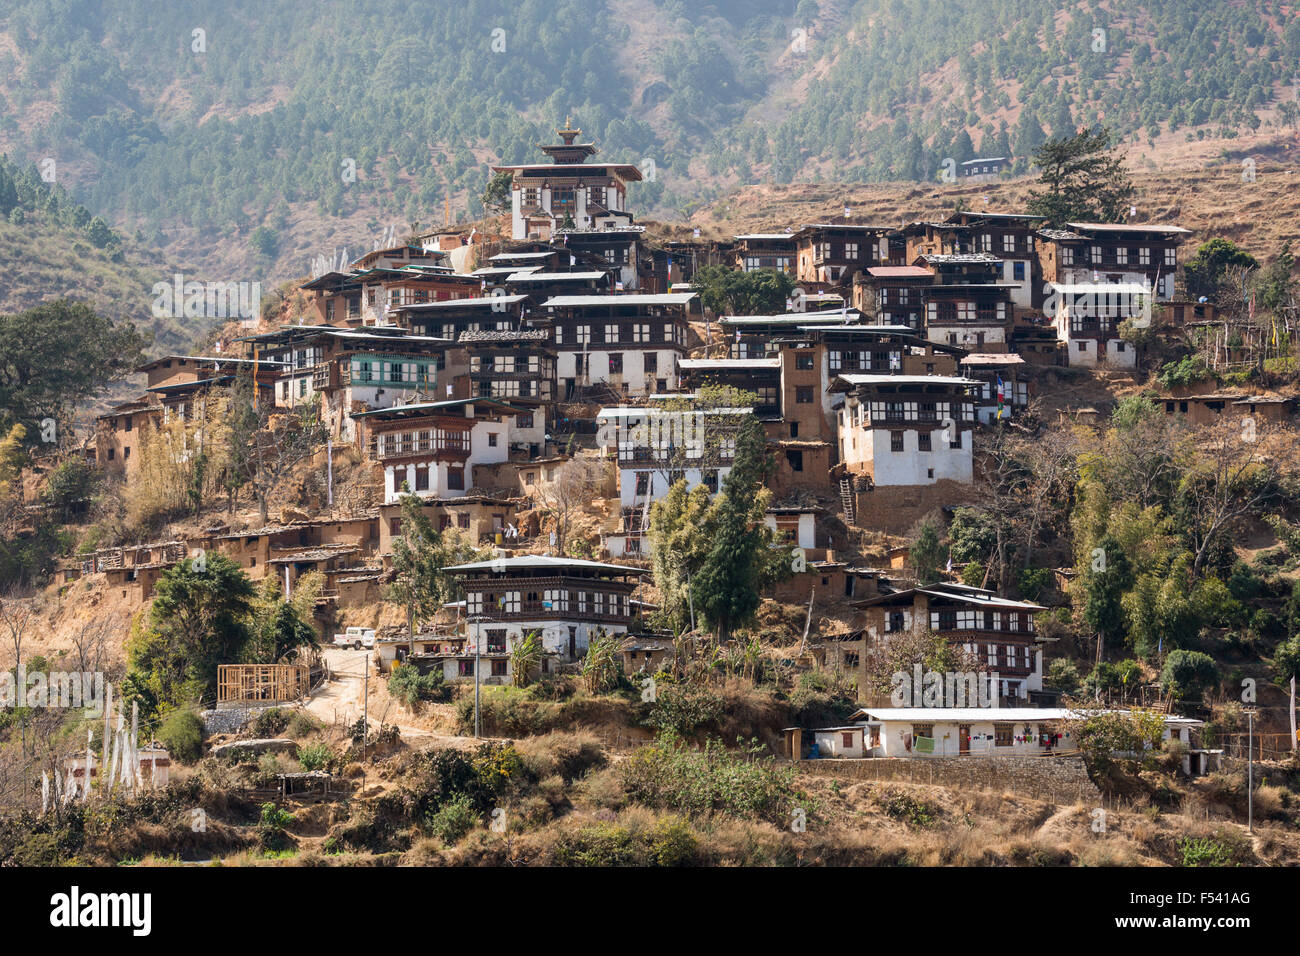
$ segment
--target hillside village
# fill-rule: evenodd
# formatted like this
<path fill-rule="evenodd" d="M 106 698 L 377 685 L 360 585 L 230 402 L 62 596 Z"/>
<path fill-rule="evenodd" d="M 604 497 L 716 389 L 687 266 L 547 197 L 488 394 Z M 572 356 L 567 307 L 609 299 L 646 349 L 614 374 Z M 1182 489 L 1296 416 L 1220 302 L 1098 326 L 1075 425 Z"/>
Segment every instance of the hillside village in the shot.
<path fill-rule="evenodd" d="M 188 354 L 161 354 L 135 369 L 133 392 L 52 448 L 34 448 L 17 481 L 29 535 L 57 470 L 82 467 L 123 503 L 123 517 L 68 522 L 96 527 L 25 592 L 0 598 L 19 664 L 33 646 L 52 670 L 86 662 L 88 640 L 159 750 L 131 743 L 154 782 L 162 766 L 199 788 L 164 728 L 182 711 L 201 722 L 200 768 L 222 753 L 251 753 L 249 791 L 293 805 L 295 786 L 371 799 L 378 819 L 418 761 L 524 759 L 553 807 L 537 819 L 563 818 L 564 789 L 590 767 L 615 769 L 644 806 L 687 812 L 648 779 L 740 736 L 750 742 L 728 757 L 762 767 L 839 827 L 873 791 L 883 825 L 917 829 L 919 818 L 953 813 L 959 790 L 1030 795 L 1067 807 L 1113 806 L 1164 834 L 1125 837 L 1121 862 L 1177 862 L 1192 844 L 1245 861 L 1300 859 L 1292 801 L 1294 727 L 1261 647 L 1288 635 L 1294 548 L 1295 311 L 1245 298 L 1237 308 L 1188 291 L 1186 267 L 1207 239 L 1175 222 L 1054 222 L 1019 208 L 957 208 L 946 216 L 884 223 L 862 207 L 719 239 L 637 223 L 637 165 L 607 159 L 568 121 L 532 163 L 492 167 L 502 216 L 403 238 L 277 291 L 254 316 L 234 317 Z M 203 679 L 160 640 L 203 574 L 270 610 L 266 637 L 203 660 Z M 299 841 L 328 853 L 404 849 L 347 810 L 313 811 Z M 1141 735 L 1168 779 L 1143 766 L 1117 784 L 1088 745 L 1110 714 Z M 1248 758 L 1270 766 L 1270 838 L 1240 838 L 1238 770 Z M 108 763 L 51 731 L 38 758 L 72 785 Z M 920 676 L 925 672 L 996 674 L 960 707 Z M 1008 156 L 965 162 L 957 175 L 972 183 L 1008 176 Z M 588 828 L 679 826 L 623 819 L 603 807 Z M 1160 808 L 1197 807 L 1196 826 L 1156 821 Z M 892 676 L 916 665 L 916 692 L 901 706 Z M 1149 510 L 1167 492 L 1187 506 L 1173 517 Z M 784 796 L 755 813 L 780 831 Z M 474 827 L 499 794 L 471 794 Z M 571 862 L 591 850 L 572 833 L 560 840 Z M 182 296 L 223 299 L 232 291 L 196 285 Z M 886 852 L 855 836 L 852 860 Z M 951 793 L 914 795 L 938 773 Z M 30 811 L 31 780 L 7 793 Z M 486 829 L 473 852 L 500 860 Z M 1208 633 L 1225 649 L 1200 662 Z M 306 743 L 284 739 L 291 713 Z M 464 833 L 446 823 L 447 849 Z"/>

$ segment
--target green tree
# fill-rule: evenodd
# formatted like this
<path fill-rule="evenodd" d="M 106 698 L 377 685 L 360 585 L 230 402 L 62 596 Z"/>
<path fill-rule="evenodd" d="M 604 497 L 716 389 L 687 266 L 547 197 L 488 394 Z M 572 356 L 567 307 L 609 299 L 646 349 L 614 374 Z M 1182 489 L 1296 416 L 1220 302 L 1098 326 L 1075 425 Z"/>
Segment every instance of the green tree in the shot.
<path fill-rule="evenodd" d="M 511 173 L 503 171 L 495 174 L 490 178 L 481 198 L 484 207 L 493 213 L 500 214 L 510 209 L 512 205 L 512 183 L 513 179 Z"/>
<path fill-rule="evenodd" d="M 937 530 L 933 524 L 927 520 L 922 524 L 917 537 L 910 549 L 910 559 L 916 571 L 918 584 L 922 586 L 932 584 L 940 579 L 940 569 L 945 557 Z"/>
<path fill-rule="evenodd" d="M 418 496 L 407 494 L 401 497 L 401 535 L 394 540 L 392 566 L 395 577 L 387 589 L 387 599 L 406 607 L 410 635 L 414 635 L 418 624 L 434 615 L 443 604 L 455 599 L 458 592 L 458 579 L 444 570 L 448 566 L 459 564 L 473 557 L 475 553 L 456 532 L 446 534 L 433 527 Z"/>
<path fill-rule="evenodd" d="M 264 579 L 251 606 L 250 640 L 245 648 L 244 657 L 248 663 L 276 663 L 299 648 L 316 646 L 321 642 L 314 622 L 315 604 L 324 587 L 324 576 L 318 572 L 310 572 L 298 579 L 289 600 L 284 599 L 281 584 L 274 575 Z"/>
<path fill-rule="evenodd" d="M 1188 294 L 1193 297 L 1204 296 L 1212 300 L 1218 300 L 1228 270 L 1250 271 L 1258 268 L 1258 261 L 1230 240 L 1220 237 L 1215 237 L 1200 245 L 1197 249 L 1195 256 L 1184 264 L 1185 281 Z"/>
<path fill-rule="evenodd" d="M 127 647 L 128 663 L 127 696 L 140 701 L 142 710 L 149 714 L 193 701 L 212 702 L 215 698 L 218 665 L 239 662 L 250 638 L 249 619 L 255 592 L 252 582 L 237 564 L 221 554 L 208 554 L 197 568 L 194 559 L 188 559 L 164 572 L 158 582 L 146 624 L 129 639 Z"/>
<path fill-rule="evenodd" d="M 29 441 L 41 435 L 40 421 L 47 417 L 63 422 L 109 384 L 132 371 L 143 359 L 144 338 L 129 322 L 115 322 L 87 305 L 61 298 L 17 314 L 0 315 L 0 426 L 20 422 L 27 423 Z"/>
<path fill-rule="evenodd" d="M 526 687 L 532 681 L 535 671 L 539 671 L 544 653 L 544 650 L 539 633 L 535 629 L 527 632 L 516 641 L 511 649 L 512 684 L 517 687 Z"/>
<path fill-rule="evenodd" d="M 274 230 L 264 225 L 256 228 L 249 234 L 249 244 L 253 251 L 264 258 L 271 259 L 277 254 L 279 241 Z"/>
<path fill-rule="evenodd" d="M 1052 223 L 1058 225 L 1073 221 L 1113 223 L 1124 221 L 1135 191 L 1121 160 L 1113 152 L 1109 129 L 1084 130 L 1073 137 L 1049 140 L 1035 152 L 1034 163 L 1040 170 L 1039 189 L 1030 191 L 1029 212 L 1044 216 Z"/>
<path fill-rule="evenodd" d="M 1168 653 L 1161 674 L 1161 686 L 1164 691 L 1179 699 L 1184 699 L 1196 693 L 1201 692 L 1217 683 L 1219 678 L 1217 665 L 1212 657 L 1201 652 L 1181 649 Z"/>
<path fill-rule="evenodd" d="M 783 271 L 764 269 L 747 272 L 720 266 L 703 266 L 695 271 L 692 282 L 699 290 L 702 304 L 705 309 L 720 315 L 773 314 L 785 312 L 787 301 L 795 287 L 795 279 Z"/>
<path fill-rule="evenodd" d="M 759 607 L 762 591 L 789 572 L 790 564 L 786 553 L 771 548 L 773 533 L 764 523 L 767 495 L 762 494 L 766 480 L 774 468 L 762 424 L 752 415 L 744 415 L 740 424 L 733 467 L 726 477 L 715 508 L 710 549 L 695 580 L 696 609 L 708 624 L 717 630 L 719 640 L 726 640 L 733 629 L 750 621 Z"/>

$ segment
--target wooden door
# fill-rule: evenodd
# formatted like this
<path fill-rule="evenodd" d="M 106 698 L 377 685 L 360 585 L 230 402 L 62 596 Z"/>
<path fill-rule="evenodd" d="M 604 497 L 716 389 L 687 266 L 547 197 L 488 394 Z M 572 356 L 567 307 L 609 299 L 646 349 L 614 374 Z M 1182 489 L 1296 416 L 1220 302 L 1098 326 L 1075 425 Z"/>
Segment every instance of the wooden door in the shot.
<path fill-rule="evenodd" d="M 970 746 L 971 724 L 960 724 L 958 728 L 959 738 L 959 755 L 968 755 L 970 751 Z"/>

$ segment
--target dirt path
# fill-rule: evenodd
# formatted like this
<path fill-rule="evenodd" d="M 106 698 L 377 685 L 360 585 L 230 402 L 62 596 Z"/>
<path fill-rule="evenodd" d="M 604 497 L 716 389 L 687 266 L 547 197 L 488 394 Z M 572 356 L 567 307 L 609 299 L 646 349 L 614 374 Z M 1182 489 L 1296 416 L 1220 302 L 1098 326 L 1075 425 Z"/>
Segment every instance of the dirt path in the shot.
<path fill-rule="evenodd" d="M 363 681 L 371 651 L 331 647 L 323 650 L 323 656 L 331 670 L 333 679 L 323 684 L 306 703 L 305 709 L 327 725 L 352 725 L 364 714 Z M 477 746 L 485 740 L 472 737 L 438 734 L 410 724 L 394 723 L 404 740 L 413 745 L 433 745 L 439 748 L 455 747 L 465 749 Z M 381 724 L 382 714 L 377 706 L 376 677 L 371 674 L 369 726 L 375 729 Z"/>

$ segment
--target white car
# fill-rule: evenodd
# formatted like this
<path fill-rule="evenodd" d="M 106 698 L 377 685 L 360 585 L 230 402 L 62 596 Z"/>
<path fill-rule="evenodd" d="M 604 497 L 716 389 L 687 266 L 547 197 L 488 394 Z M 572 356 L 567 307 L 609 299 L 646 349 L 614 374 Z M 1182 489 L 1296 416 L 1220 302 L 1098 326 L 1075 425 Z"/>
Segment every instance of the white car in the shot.
<path fill-rule="evenodd" d="M 375 644 L 375 632 L 373 628 L 355 627 L 348 627 L 344 633 L 334 635 L 333 642 L 334 646 L 345 647 L 350 646 L 355 649 L 368 648 L 373 648 Z"/>

